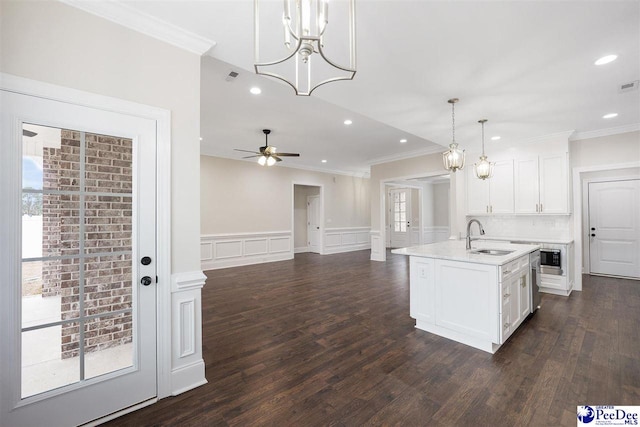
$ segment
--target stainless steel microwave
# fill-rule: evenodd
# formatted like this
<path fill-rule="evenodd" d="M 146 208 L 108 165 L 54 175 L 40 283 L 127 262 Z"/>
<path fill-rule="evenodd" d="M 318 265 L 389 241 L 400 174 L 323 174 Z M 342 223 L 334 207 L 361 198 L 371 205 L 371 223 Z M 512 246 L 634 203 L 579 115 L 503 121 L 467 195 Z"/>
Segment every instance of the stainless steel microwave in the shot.
<path fill-rule="evenodd" d="M 562 254 L 560 249 L 546 249 L 544 248 L 540 250 L 540 259 L 541 273 L 546 274 L 563 275 L 562 264 Z"/>

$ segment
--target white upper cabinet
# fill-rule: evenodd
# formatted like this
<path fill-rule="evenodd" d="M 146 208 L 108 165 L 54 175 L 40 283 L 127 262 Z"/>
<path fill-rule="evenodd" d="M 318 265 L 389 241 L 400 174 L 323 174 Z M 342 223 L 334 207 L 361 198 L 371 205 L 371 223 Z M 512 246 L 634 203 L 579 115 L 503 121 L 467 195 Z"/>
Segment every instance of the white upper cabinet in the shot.
<path fill-rule="evenodd" d="M 569 213 L 568 186 L 568 176 L 567 155 L 565 153 L 557 155 L 548 155 L 539 157 L 540 213 L 561 214 Z"/>
<path fill-rule="evenodd" d="M 485 180 L 478 179 L 475 174 L 473 168 L 469 168 L 466 175 L 467 181 L 466 185 L 467 205 L 467 215 L 500 214 L 514 213 L 514 169 L 512 160 L 505 160 L 496 162 L 493 176 Z"/>
<path fill-rule="evenodd" d="M 559 153 L 561 154 L 542 155 L 534 157 L 515 160 L 515 213 L 569 214 L 567 160 L 567 153 Z"/>

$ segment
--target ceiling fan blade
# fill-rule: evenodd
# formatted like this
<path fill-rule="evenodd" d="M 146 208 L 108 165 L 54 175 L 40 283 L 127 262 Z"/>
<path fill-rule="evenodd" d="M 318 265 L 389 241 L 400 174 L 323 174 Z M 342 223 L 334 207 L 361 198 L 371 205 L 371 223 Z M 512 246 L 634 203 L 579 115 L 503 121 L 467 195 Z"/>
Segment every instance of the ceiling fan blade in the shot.
<path fill-rule="evenodd" d="M 251 158 L 262 157 L 262 156 L 263 155 L 259 154 L 257 155 L 242 157 L 242 159 L 247 159 Z"/>
<path fill-rule="evenodd" d="M 253 151 L 238 149 L 234 149 L 234 151 L 244 152 L 256 154 L 262 154 L 254 151 Z"/>
<path fill-rule="evenodd" d="M 277 153 L 277 156 L 285 156 L 294 157 L 298 157 L 301 155 L 298 153 Z"/>
<path fill-rule="evenodd" d="M 281 162 L 283 160 L 277 156 L 279 156 L 279 154 L 277 155 L 272 155 L 271 157 L 275 159 L 277 162 Z"/>
<path fill-rule="evenodd" d="M 37 135 L 37 133 L 35 132 L 24 129 L 23 130 L 23 136 L 29 137 L 33 137 Z"/>

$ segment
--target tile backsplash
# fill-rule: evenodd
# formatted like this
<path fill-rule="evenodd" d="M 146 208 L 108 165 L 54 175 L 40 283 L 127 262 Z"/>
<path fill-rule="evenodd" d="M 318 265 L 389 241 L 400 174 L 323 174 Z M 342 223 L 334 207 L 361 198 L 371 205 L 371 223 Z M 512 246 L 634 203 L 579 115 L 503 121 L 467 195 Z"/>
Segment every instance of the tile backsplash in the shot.
<path fill-rule="evenodd" d="M 568 215 L 538 216 L 530 215 L 532 216 L 495 216 L 467 217 L 467 220 L 474 218 L 480 221 L 485 229 L 486 235 L 498 237 L 520 237 L 524 238 L 529 237 L 542 238 L 565 239 L 573 238 L 572 233 L 573 217 Z M 477 233 L 475 226 L 473 226 L 473 234 Z"/>

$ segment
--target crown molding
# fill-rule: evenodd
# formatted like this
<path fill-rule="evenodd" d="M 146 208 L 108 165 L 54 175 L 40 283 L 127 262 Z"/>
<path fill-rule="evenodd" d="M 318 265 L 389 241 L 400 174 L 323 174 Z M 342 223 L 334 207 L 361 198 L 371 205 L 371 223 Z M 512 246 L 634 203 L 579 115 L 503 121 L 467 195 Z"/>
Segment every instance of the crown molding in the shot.
<path fill-rule="evenodd" d="M 607 136 L 631 132 L 640 131 L 640 123 L 632 123 L 634 124 L 625 125 L 614 127 L 590 131 L 580 132 L 576 132 L 571 136 L 570 141 L 574 141 L 594 138 Z"/>
<path fill-rule="evenodd" d="M 203 37 L 140 11 L 117 0 L 103 1 L 69 0 L 58 0 L 63 3 L 123 26 L 135 31 L 165 42 L 174 46 L 201 56 L 214 47 L 216 42 Z"/>
<path fill-rule="evenodd" d="M 444 152 L 447 148 L 440 146 L 437 146 L 429 148 L 411 151 L 410 152 L 400 153 L 368 160 L 367 163 L 370 166 L 396 161 L 427 155 Z"/>
<path fill-rule="evenodd" d="M 370 178 L 370 172 L 366 171 L 348 171 L 333 169 L 328 169 L 317 167 L 303 165 L 279 164 L 278 167 L 290 168 L 322 173 L 332 175 L 339 175 L 356 177 L 361 178 Z M 200 155 L 221 158 L 231 160 L 255 163 L 255 160 L 239 159 L 235 157 L 230 157 L 219 154 L 201 147 Z"/>

